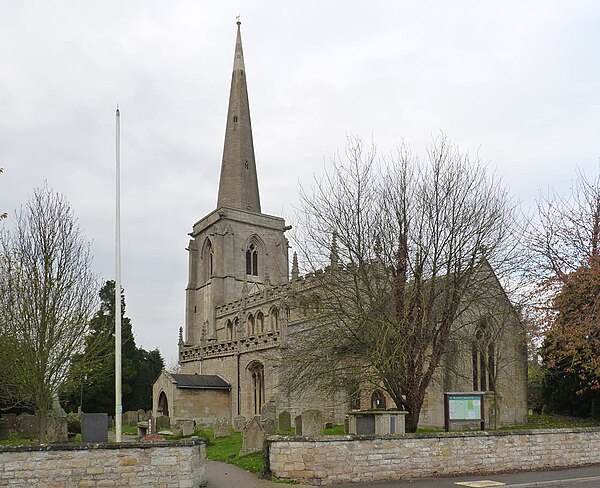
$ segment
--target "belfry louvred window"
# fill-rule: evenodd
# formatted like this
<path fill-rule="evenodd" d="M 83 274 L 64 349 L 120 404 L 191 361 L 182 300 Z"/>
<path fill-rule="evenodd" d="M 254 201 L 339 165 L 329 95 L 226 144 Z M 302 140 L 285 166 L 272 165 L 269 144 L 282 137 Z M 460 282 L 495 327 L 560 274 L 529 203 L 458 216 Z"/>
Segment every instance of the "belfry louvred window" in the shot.
<path fill-rule="evenodd" d="M 246 274 L 249 275 L 258 276 L 258 251 L 253 242 L 248 247 L 246 251 Z"/>

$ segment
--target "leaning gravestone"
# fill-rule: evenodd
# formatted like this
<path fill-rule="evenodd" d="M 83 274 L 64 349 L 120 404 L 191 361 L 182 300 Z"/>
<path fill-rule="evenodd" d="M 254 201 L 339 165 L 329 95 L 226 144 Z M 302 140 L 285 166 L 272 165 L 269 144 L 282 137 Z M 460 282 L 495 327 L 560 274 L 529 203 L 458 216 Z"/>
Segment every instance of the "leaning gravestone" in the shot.
<path fill-rule="evenodd" d="M 261 409 L 261 421 L 270 420 L 277 421 L 277 410 L 275 404 L 272 402 L 268 402 L 262 406 Z"/>
<path fill-rule="evenodd" d="M 322 412 L 317 410 L 307 410 L 302 413 L 302 435 L 306 437 L 319 437 L 323 435 L 323 423 Z"/>
<path fill-rule="evenodd" d="M 295 434 L 300 436 L 303 435 L 302 422 L 302 415 L 297 415 L 294 420 L 295 428 Z"/>
<path fill-rule="evenodd" d="M 47 419 L 47 423 L 46 438 L 47 443 L 64 443 L 68 441 L 68 426 L 67 417 L 57 416 L 52 416 Z"/>
<path fill-rule="evenodd" d="M 161 430 L 165 430 L 170 428 L 170 418 L 167 416 L 161 415 L 156 417 L 155 422 L 155 431 L 157 432 Z"/>
<path fill-rule="evenodd" d="M 242 448 L 239 454 L 241 456 L 255 452 L 261 451 L 263 448 L 264 439 L 265 435 L 260 421 L 260 416 L 255 416 L 250 419 L 242 429 L 242 435 L 243 441 Z"/>
<path fill-rule="evenodd" d="M 266 419 L 261 422 L 265 435 L 271 435 L 275 433 L 276 429 L 276 424 L 275 420 L 271 419 Z"/>
<path fill-rule="evenodd" d="M 82 438 L 82 442 L 91 443 L 104 443 L 108 442 L 108 413 L 83 413 L 81 418 Z"/>
<path fill-rule="evenodd" d="M 1 419 L 0 417 L 0 440 L 3 440 L 8 439 L 9 435 L 9 422 L 7 418 L 2 417 Z"/>
<path fill-rule="evenodd" d="M 241 432 L 243 428 L 246 423 L 246 417 L 239 415 L 241 416 L 237 416 L 234 418 L 233 427 L 235 432 Z"/>
<path fill-rule="evenodd" d="M 215 438 L 222 437 L 226 437 L 230 435 L 230 432 L 228 420 L 225 418 L 216 418 L 213 423 L 213 433 Z"/>
<path fill-rule="evenodd" d="M 20 437 L 27 438 L 32 438 L 38 436 L 38 421 L 37 416 L 29 414 L 20 414 L 17 419 L 17 427 Z"/>
<path fill-rule="evenodd" d="M 284 411 L 279 414 L 278 421 L 278 429 L 282 431 L 287 431 L 291 430 L 291 417 L 289 412 L 285 411 Z"/>

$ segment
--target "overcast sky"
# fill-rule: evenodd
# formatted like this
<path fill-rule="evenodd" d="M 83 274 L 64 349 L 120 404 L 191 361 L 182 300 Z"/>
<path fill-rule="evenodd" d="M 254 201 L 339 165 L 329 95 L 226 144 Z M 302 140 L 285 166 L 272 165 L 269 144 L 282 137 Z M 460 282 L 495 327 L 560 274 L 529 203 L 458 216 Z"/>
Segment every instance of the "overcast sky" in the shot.
<path fill-rule="evenodd" d="M 596 1 L 348 1 L 251 1 L 211 2 L 187 1 L 59 1 L 0 0 L 0 166 L 6 170 L 0 178 L 0 211 L 14 212 L 44 181 L 68 198 L 92 247 L 95 269 L 103 281 L 114 277 L 114 112 L 117 101 L 122 111 L 122 214 L 123 284 L 138 346 L 160 349 L 168 365 L 175 361 L 179 326 L 183 325 L 188 233 L 195 222 L 215 208 L 235 39 L 235 17 L 240 15 L 263 213 L 283 216 L 293 226 L 299 185 L 308 186 L 336 150 L 343 149 L 347 134 L 375 140 L 381 152 L 389 152 L 404 138 L 418 153 L 441 129 L 463 150 L 477 155 L 506 182 L 514 196 L 529 209 L 539 191 L 552 187 L 566 192 L 578 166 L 590 174 L 597 172 L 600 153 L 600 3 Z"/>

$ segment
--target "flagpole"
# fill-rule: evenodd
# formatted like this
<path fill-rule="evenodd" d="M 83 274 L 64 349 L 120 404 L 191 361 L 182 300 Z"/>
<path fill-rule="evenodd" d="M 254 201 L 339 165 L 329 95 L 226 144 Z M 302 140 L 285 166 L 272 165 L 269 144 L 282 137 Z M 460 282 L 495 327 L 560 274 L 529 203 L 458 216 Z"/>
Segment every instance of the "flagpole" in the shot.
<path fill-rule="evenodd" d="M 115 217 L 115 422 L 116 442 L 120 443 L 122 439 L 122 418 L 121 361 L 121 277 L 120 234 L 120 112 L 117 104 L 116 115 L 116 186 Z"/>

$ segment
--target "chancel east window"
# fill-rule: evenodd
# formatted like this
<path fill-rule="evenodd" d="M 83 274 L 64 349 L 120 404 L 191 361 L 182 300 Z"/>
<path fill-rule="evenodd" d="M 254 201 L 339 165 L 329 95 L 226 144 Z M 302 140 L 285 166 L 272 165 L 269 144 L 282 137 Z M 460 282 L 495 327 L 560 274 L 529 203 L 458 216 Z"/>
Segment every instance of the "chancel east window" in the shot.
<path fill-rule="evenodd" d="M 246 251 L 246 275 L 258 276 L 258 250 L 253 242 L 248 247 Z"/>

